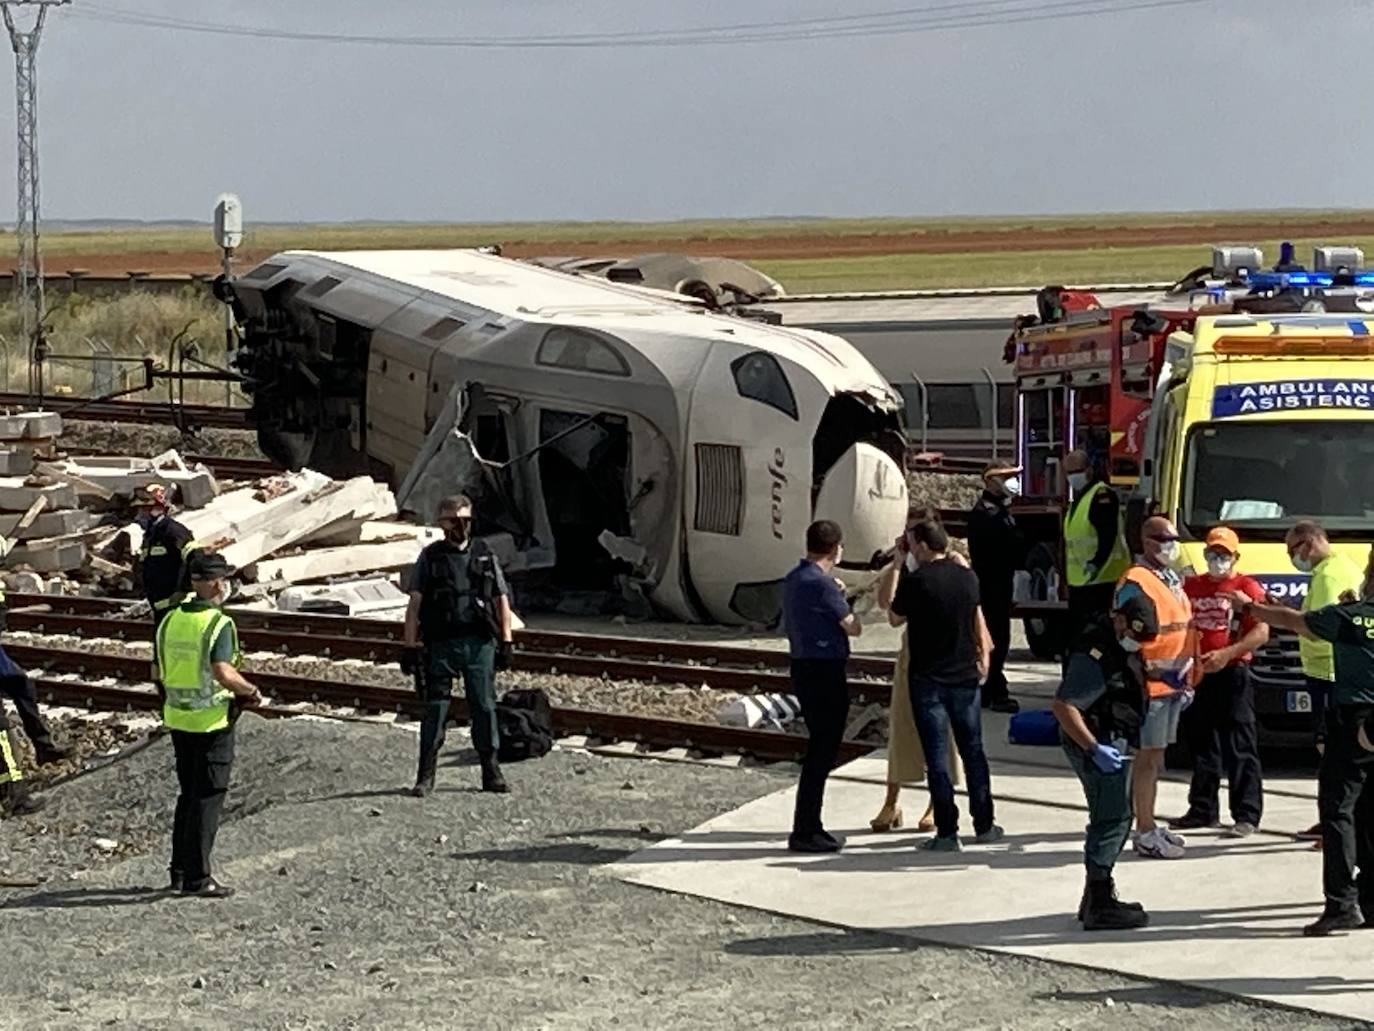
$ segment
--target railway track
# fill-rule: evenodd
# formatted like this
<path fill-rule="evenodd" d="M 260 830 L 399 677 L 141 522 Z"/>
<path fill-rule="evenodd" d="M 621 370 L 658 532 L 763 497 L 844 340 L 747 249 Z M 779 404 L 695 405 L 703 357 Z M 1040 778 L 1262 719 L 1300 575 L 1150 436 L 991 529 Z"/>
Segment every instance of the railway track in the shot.
<path fill-rule="evenodd" d="M 175 424 L 177 415 L 186 422 L 197 427 L 243 429 L 249 428 L 247 409 L 208 405 L 175 405 L 164 402 L 101 400 L 65 398 L 44 398 L 44 409 L 74 420 L 102 421 L 154 424 Z M 33 400 L 28 394 L 19 392 L 0 392 L 0 407 L 29 408 Z"/>
<path fill-rule="evenodd" d="M 555 733 L 561 737 L 580 735 L 592 740 L 630 742 L 651 750 L 683 749 L 708 755 L 742 754 L 766 761 L 796 760 L 804 753 L 807 738 L 778 731 L 753 730 L 623 713 L 560 707 L 553 711 Z M 156 710 L 161 703 L 149 682 L 149 662 L 136 657 L 75 651 L 24 644 L 9 644 L 6 651 L 19 663 L 33 671 L 40 698 L 50 704 L 120 712 Z M 270 717 L 353 714 L 357 712 L 394 713 L 418 717 L 421 708 L 414 693 L 375 685 L 316 679 L 255 670 L 247 670 L 271 701 L 261 712 Z M 848 740 L 842 744 L 839 761 L 844 762 L 873 750 L 875 745 Z M 456 696 L 450 711 L 456 719 L 467 720 L 466 704 Z"/>
<path fill-rule="evenodd" d="M 701 642 L 668 641 L 527 629 L 516 632 L 517 663 L 523 671 L 690 685 L 741 693 L 791 691 L 787 656 L 783 652 Z M 402 630 L 400 623 L 332 616 L 233 609 L 245 650 L 391 663 L 400 659 Z M 120 618 L 126 604 L 114 599 L 12 593 L 9 598 L 8 627 L 37 634 L 56 634 L 135 641 L 151 638 L 148 618 Z M 850 698 L 857 703 L 888 702 L 891 694 L 892 661 L 860 656 L 851 660 Z"/>

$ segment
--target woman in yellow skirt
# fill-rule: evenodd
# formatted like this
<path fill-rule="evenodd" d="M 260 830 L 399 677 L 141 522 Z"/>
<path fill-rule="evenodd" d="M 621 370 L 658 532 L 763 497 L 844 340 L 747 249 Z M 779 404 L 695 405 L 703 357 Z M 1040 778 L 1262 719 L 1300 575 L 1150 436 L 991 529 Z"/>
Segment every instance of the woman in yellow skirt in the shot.
<path fill-rule="evenodd" d="M 908 680 L 908 655 L 907 632 L 903 631 L 895 664 L 889 714 L 887 787 L 885 800 L 879 814 L 869 823 L 874 831 L 883 832 L 902 828 L 903 816 L 898 800 L 902 786 L 924 782 L 926 776 L 924 752 L 915 726 Z M 948 750 L 951 779 L 956 787 L 962 783 L 962 768 L 950 729 L 951 744 Z M 934 828 L 933 806 L 930 802 L 915 828 L 926 833 Z M 961 555 L 952 552 L 949 558 L 963 565 L 968 565 Z M 879 607 L 886 610 L 892 599 L 879 596 Z M 900 550 L 894 561 L 901 561 Z"/>

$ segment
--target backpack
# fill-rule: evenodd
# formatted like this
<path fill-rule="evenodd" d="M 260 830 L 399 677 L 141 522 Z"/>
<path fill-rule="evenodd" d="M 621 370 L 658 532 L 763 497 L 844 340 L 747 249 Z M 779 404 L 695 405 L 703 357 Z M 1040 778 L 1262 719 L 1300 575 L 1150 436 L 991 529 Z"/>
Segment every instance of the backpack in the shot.
<path fill-rule="evenodd" d="M 1016 713 L 1010 720 L 1008 736 L 1009 742 L 1013 744 L 1046 746 L 1059 744 L 1059 725 L 1051 710 L 1029 710 Z"/>
<path fill-rule="evenodd" d="M 554 741 L 552 709 L 550 702 L 544 691 L 536 689 L 517 689 L 506 692 L 495 707 L 499 738 L 498 757 L 501 762 L 512 762 L 541 757 L 551 750 Z"/>

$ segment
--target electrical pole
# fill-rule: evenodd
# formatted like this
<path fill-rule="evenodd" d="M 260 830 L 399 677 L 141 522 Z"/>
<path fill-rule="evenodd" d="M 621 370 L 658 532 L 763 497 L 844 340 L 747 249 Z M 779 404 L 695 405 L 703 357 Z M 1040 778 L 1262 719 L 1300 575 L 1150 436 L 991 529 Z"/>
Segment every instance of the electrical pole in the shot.
<path fill-rule="evenodd" d="M 46 349 L 44 341 L 44 289 L 40 242 L 40 199 L 37 139 L 37 85 L 36 56 L 48 8 L 65 4 L 71 0 L 0 0 L 0 8 L 15 56 L 16 66 L 18 158 L 18 201 L 16 213 L 16 233 L 18 265 L 14 294 L 19 307 L 21 334 L 29 356 L 29 389 L 41 405 L 43 397 L 43 365 Z M 37 7 L 36 18 L 32 27 L 25 32 L 16 26 L 15 8 Z"/>

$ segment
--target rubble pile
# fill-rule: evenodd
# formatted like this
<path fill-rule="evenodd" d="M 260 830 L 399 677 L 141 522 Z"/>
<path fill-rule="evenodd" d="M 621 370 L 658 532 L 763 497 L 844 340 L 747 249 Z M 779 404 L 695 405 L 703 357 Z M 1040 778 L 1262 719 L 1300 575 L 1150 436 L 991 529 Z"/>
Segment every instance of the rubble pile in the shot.
<path fill-rule="evenodd" d="M 252 482 L 220 482 L 205 465 L 186 463 L 175 449 L 150 458 L 63 455 L 61 417 L 51 412 L 26 412 L 0 416 L 0 534 L 12 546 L 4 562 L 4 581 L 8 589 L 27 592 L 126 595 L 135 593 L 134 563 L 143 538 L 131 503 L 138 488 L 154 483 L 176 488 L 180 498 L 176 517 L 189 528 L 200 545 L 218 550 L 242 573 L 248 601 L 270 606 L 278 597 L 285 609 L 399 619 L 406 599 L 394 581 L 395 574 L 411 565 L 424 545 L 437 538 L 438 531 L 397 521 L 396 499 L 388 487 L 365 476 L 339 481 L 312 470 L 285 472 Z"/>

